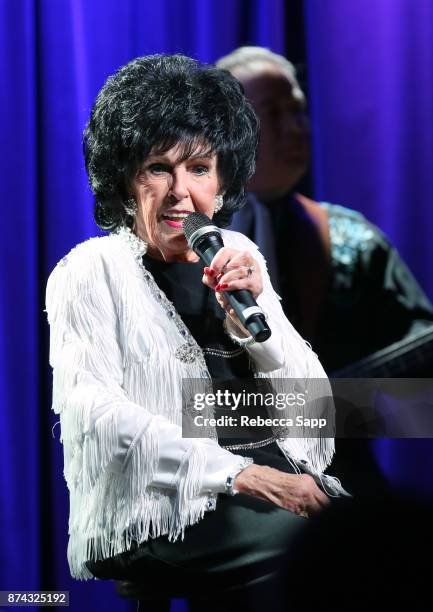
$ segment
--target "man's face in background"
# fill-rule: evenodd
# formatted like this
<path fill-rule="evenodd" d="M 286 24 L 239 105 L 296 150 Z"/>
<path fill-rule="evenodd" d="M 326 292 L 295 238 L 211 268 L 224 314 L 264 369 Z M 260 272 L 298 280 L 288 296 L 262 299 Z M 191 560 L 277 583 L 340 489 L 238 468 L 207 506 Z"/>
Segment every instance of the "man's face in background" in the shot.
<path fill-rule="evenodd" d="M 282 195 L 294 187 L 306 172 L 309 162 L 309 125 L 306 113 L 305 99 L 297 84 L 292 81 L 284 67 L 270 62 L 261 62 L 256 69 L 247 71 L 242 69 L 233 72 L 235 77 L 240 81 L 260 120 L 260 134 L 256 173 L 250 181 L 249 189 L 259 194 Z"/>

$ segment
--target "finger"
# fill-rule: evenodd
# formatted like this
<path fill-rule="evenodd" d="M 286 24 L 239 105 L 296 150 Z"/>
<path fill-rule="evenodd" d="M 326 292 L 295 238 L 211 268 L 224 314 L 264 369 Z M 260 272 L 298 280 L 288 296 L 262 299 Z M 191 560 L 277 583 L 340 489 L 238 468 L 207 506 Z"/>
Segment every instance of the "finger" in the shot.
<path fill-rule="evenodd" d="M 254 273 L 260 271 L 259 265 L 257 263 L 250 255 L 251 254 L 238 253 L 229 260 L 223 271 L 225 275 L 231 272 L 236 273 L 239 278 L 246 276 L 250 276 Z"/>
<path fill-rule="evenodd" d="M 216 277 L 220 274 L 224 274 L 225 271 L 230 262 L 232 257 L 235 257 L 238 251 L 228 247 L 224 247 L 220 249 L 214 257 L 209 267 L 215 271 Z"/>
<path fill-rule="evenodd" d="M 223 247 L 215 255 L 209 267 L 219 272 L 224 268 L 230 269 L 244 265 L 248 265 L 256 263 L 253 257 L 249 251 L 241 251 L 228 247 Z"/>
<path fill-rule="evenodd" d="M 241 279 L 253 280 L 253 276 L 258 279 L 259 274 L 257 274 L 255 266 L 242 265 L 225 271 L 222 276 L 218 275 L 217 279 L 219 283 L 230 282 L 234 280 L 243 280 Z"/>
<path fill-rule="evenodd" d="M 214 288 L 214 280 L 209 278 L 208 277 L 205 273 L 202 277 L 202 283 L 210 288 Z"/>
<path fill-rule="evenodd" d="M 221 307 L 222 308 L 228 312 L 229 308 L 231 308 L 228 301 L 225 297 L 222 292 L 216 291 L 215 293 L 216 299 L 218 303 Z"/>
<path fill-rule="evenodd" d="M 218 283 L 215 290 L 222 291 L 232 291 L 241 289 L 245 289 L 251 292 L 254 298 L 256 298 L 262 293 L 263 287 L 262 283 L 261 278 L 253 279 L 251 277 L 239 278 L 235 278 L 232 280 L 225 281 L 224 276 Z"/>
<path fill-rule="evenodd" d="M 328 495 L 318 486 L 317 485 L 317 489 L 315 491 L 315 498 L 321 503 L 326 504 L 330 503 L 330 499 Z"/>
<path fill-rule="evenodd" d="M 213 289 L 216 286 L 217 282 L 215 276 L 215 272 L 211 269 L 207 267 L 204 268 L 204 273 L 202 278 L 202 282 L 207 286 Z"/>
<path fill-rule="evenodd" d="M 252 256 L 250 252 L 246 251 L 238 251 L 232 255 L 229 262 L 226 267 L 227 271 L 240 267 L 253 265 L 256 263 Z"/>
<path fill-rule="evenodd" d="M 331 502 L 330 498 L 324 493 L 320 490 L 316 493 L 315 498 L 317 502 L 320 506 L 320 509 L 323 509 L 327 507 Z"/>
<path fill-rule="evenodd" d="M 325 508 L 331 504 L 331 499 L 327 496 L 325 495 L 323 499 L 321 499 L 319 503 L 321 503 L 323 508 Z"/>
<path fill-rule="evenodd" d="M 214 271 L 211 267 L 205 266 L 203 270 L 204 274 L 210 277 L 211 278 L 215 278 L 216 274 L 215 269 Z"/>

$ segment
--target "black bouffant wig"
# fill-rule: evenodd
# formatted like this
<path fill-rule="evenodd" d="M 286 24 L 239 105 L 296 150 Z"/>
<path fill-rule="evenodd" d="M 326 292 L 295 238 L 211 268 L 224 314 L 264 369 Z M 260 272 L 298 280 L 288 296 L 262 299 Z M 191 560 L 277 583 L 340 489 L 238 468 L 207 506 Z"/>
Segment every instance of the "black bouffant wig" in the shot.
<path fill-rule="evenodd" d="M 238 210 L 245 202 L 245 185 L 254 172 L 257 143 L 258 121 L 237 80 L 228 73 L 182 55 L 152 55 L 135 59 L 109 77 L 97 97 L 84 133 L 83 146 L 87 173 L 95 198 L 94 220 L 102 229 L 112 230 L 123 224 L 128 224 L 130 217 L 125 209 L 125 203 L 130 196 L 128 186 L 150 152 L 160 154 L 179 144 L 185 160 L 198 145 L 217 155 L 217 167 L 221 190 L 224 195 L 224 206 L 214 217 L 214 221 L 222 227 L 228 224 L 234 211 Z"/>

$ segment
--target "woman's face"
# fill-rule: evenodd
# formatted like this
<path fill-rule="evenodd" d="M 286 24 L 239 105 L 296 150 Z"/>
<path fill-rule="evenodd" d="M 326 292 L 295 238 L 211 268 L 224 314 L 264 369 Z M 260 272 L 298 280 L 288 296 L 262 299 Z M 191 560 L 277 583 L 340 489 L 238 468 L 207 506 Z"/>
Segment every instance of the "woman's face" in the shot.
<path fill-rule="evenodd" d="M 132 183 L 132 192 L 138 207 L 134 229 L 137 234 L 148 243 L 148 254 L 154 258 L 169 261 L 198 261 L 197 255 L 189 249 L 182 227 L 183 219 L 192 212 L 200 212 L 212 218 L 215 207 L 215 198 L 219 191 L 219 181 L 217 173 L 217 159 L 215 154 L 205 155 L 203 147 L 198 146 L 186 160 L 182 160 L 180 146 L 176 145 L 163 154 L 150 154 L 143 163 Z"/>

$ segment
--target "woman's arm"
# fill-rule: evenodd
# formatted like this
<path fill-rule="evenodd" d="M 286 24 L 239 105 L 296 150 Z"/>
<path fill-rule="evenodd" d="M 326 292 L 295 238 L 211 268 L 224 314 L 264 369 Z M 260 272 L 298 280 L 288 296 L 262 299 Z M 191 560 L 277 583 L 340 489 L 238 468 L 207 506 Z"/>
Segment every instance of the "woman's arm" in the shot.
<path fill-rule="evenodd" d="M 271 337 L 265 343 L 255 343 L 221 296 L 219 301 L 228 312 L 225 323 L 226 329 L 234 341 L 245 347 L 253 363 L 257 376 L 269 379 L 275 393 L 287 393 L 296 381 L 304 385 L 312 406 L 317 401 L 317 409 L 324 412 L 332 419 L 334 414 L 331 387 L 324 371 L 316 355 L 288 321 L 281 306 L 279 298 L 272 287 L 264 259 L 254 243 L 241 234 L 227 232 L 227 243 L 232 248 L 220 251 L 211 268 L 217 268 L 237 251 L 248 265 L 246 251 L 253 257 L 253 264 L 260 273 L 260 286 L 244 287 L 237 283 L 226 288 L 249 288 L 268 317 L 268 323 L 272 331 Z M 327 498 L 318 485 L 332 496 L 347 495 L 337 480 L 322 473 L 333 457 L 334 445 L 333 438 L 313 438 L 304 431 L 299 431 L 300 438 L 295 438 L 292 430 L 291 435 L 279 440 L 279 445 L 299 474 L 290 475 L 267 467 L 251 466 L 242 471 L 235 480 L 235 486 L 243 493 L 260 497 L 295 512 L 301 507 L 312 513 L 327 504 Z M 204 277 L 204 283 L 214 285 L 211 279 Z M 236 276 L 234 272 L 225 276 L 227 280 Z M 224 278 L 220 278 L 219 283 L 224 282 Z"/>
<path fill-rule="evenodd" d="M 74 252 L 52 272 L 47 287 L 47 309 L 51 332 L 50 345 L 50 362 L 53 368 L 53 410 L 61 415 L 62 433 L 65 455 L 65 477 L 70 487 L 92 488 L 101 476 L 108 472 L 120 475 L 129 481 L 134 495 L 138 495 L 148 487 L 177 489 L 186 500 L 198 495 L 208 495 L 224 492 L 228 474 L 236 475 L 249 461 L 219 447 L 216 441 L 208 439 L 183 439 L 181 428 L 130 400 L 123 387 L 123 355 L 121 345 L 123 331 L 120 327 L 117 310 L 121 305 L 114 303 L 107 270 L 102 255 L 84 251 L 78 254 Z M 149 398 L 149 402 L 157 402 L 159 398 Z M 82 470 L 77 462 L 82 456 Z M 77 477 L 82 477 L 82 482 L 77 482 Z"/>

